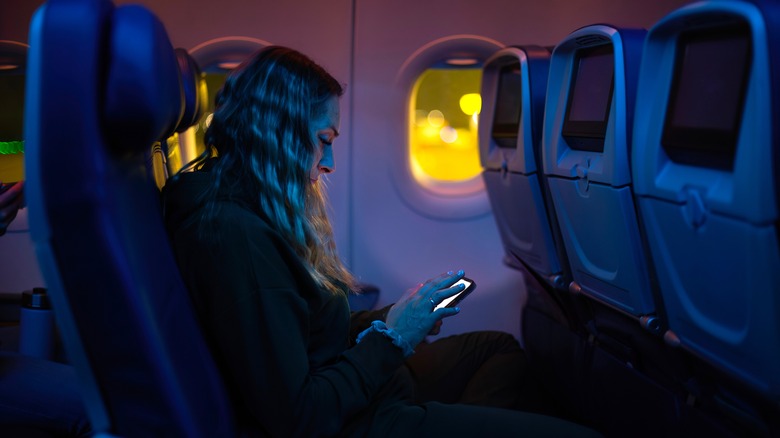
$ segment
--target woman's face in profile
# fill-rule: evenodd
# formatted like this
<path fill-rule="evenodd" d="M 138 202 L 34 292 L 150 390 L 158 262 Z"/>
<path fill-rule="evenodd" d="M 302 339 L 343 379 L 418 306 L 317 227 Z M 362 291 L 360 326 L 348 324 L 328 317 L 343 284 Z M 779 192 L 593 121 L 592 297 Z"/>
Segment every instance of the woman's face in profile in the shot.
<path fill-rule="evenodd" d="M 312 184 L 316 183 L 319 179 L 320 175 L 330 173 L 335 171 L 335 163 L 332 148 L 333 143 L 335 139 L 339 134 L 340 112 L 339 101 L 338 97 L 334 96 L 327 101 L 327 110 L 324 116 L 312 123 L 315 146 L 313 163 L 310 173 L 310 179 Z"/>

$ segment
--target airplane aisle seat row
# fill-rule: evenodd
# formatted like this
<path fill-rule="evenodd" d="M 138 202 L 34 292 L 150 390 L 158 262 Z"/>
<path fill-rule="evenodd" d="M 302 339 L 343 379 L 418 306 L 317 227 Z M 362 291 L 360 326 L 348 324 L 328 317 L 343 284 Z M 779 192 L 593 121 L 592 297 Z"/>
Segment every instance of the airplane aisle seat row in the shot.
<path fill-rule="evenodd" d="M 769 1 L 720 2 L 712 1 L 677 10 L 654 26 L 648 36 L 639 83 L 632 169 L 639 209 L 644 223 L 666 313 L 668 330 L 663 334 L 668 343 L 682 347 L 771 400 L 776 406 L 780 401 L 780 284 L 776 277 L 780 269 L 779 220 L 778 149 L 780 94 L 780 4 Z"/>
<path fill-rule="evenodd" d="M 779 432 L 776 416 L 780 399 L 780 335 L 778 282 L 771 279 L 778 268 L 776 161 L 772 117 L 780 103 L 771 85 L 779 84 L 773 57 L 780 7 L 770 2 L 712 1 L 693 4 L 669 14 L 648 31 L 597 24 L 574 31 L 555 47 L 548 60 L 533 46 L 508 47 L 495 54 L 484 66 L 482 93 L 485 101 L 480 139 L 483 174 L 510 265 L 523 269 L 534 282 L 524 316 L 524 341 L 531 357 L 536 358 L 551 386 L 580 419 L 588 419 L 611 434 L 636 433 L 634 420 L 654 418 L 639 434 L 708 430 L 714 436 L 749 433 L 760 437 Z M 549 279 L 571 279 L 564 287 Z M 545 109 L 540 135 L 540 107 Z M 638 396 L 620 397 L 627 389 Z M 538 89 L 547 80 L 546 95 Z"/>
<path fill-rule="evenodd" d="M 637 371 L 660 376 L 664 380 L 674 380 L 680 373 L 675 358 L 660 361 L 658 365 L 647 365 L 645 358 L 658 357 L 664 346 L 659 339 L 644 334 L 640 324 L 649 330 L 659 330 L 656 305 L 632 193 L 629 161 L 634 107 L 641 57 L 646 31 L 600 24 L 584 27 L 571 33 L 554 48 L 551 58 L 542 139 L 542 163 L 571 271 L 569 291 L 581 308 L 585 323 L 583 350 L 589 383 L 581 386 L 582 414 L 604 424 L 603 429 L 619 435 L 635 428 L 633 424 L 652 412 L 659 426 L 675 422 L 674 397 L 669 390 L 636 378 Z M 631 382 L 638 395 L 627 400 L 621 398 L 627 382 Z M 569 390 L 562 386 L 558 392 Z"/>
<path fill-rule="evenodd" d="M 109 0 L 50 0 L 37 10 L 31 23 L 25 116 L 27 193 L 31 233 L 69 357 L 80 378 L 89 415 L 98 436 L 236 436 L 231 406 L 219 375 L 203 339 L 168 241 L 161 217 L 159 194 L 148 166 L 150 145 L 172 134 L 192 110 L 183 100 L 181 74 L 174 51 L 161 22 L 141 5 L 114 6 Z"/>
<path fill-rule="evenodd" d="M 591 400 L 591 389 L 582 384 L 581 363 L 591 353 L 593 343 L 607 344 L 612 332 L 641 331 L 637 322 L 599 311 L 579 296 L 579 291 L 608 301 L 597 293 L 611 292 L 615 297 L 610 304 L 638 318 L 655 310 L 653 305 L 647 305 L 648 281 L 642 258 L 635 257 L 636 245 L 640 245 L 636 221 L 626 224 L 625 217 L 635 217 L 633 201 L 626 180 L 630 181 L 628 162 L 630 135 L 626 120 L 630 120 L 638 70 L 645 31 L 598 25 L 576 30 L 551 51 L 533 46 L 507 47 L 489 59 L 483 69 L 482 94 L 486 103 L 482 116 L 492 122 L 481 124 L 482 157 L 485 168 L 483 174 L 510 265 L 520 266 L 532 282 L 523 320 L 526 351 L 541 364 L 537 371 L 544 376 L 552 393 L 575 411 L 566 413 L 601 428 L 616 427 L 615 418 L 603 418 L 604 406 Z M 626 407 L 622 425 L 631 423 L 632 416 L 646 412 L 646 405 L 664 397 L 645 387 Z M 588 368 L 587 373 L 615 374 L 613 369 L 605 365 Z M 551 143 L 555 143 L 554 155 L 563 161 L 550 163 Z M 655 353 L 655 345 L 640 345 L 646 354 Z M 595 392 L 603 402 L 607 392 L 603 385 Z M 635 359 L 618 347 L 621 359 Z M 635 291 L 627 296 L 614 293 L 624 289 Z M 616 230 L 621 231 L 621 240 L 609 237 Z M 642 313 L 632 309 L 643 299 Z M 614 378 L 615 391 L 620 391 L 620 381 Z M 595 274 L 605 279 L 596 283 Z M 542 289 L 547 293 L 533 293 Z"/>

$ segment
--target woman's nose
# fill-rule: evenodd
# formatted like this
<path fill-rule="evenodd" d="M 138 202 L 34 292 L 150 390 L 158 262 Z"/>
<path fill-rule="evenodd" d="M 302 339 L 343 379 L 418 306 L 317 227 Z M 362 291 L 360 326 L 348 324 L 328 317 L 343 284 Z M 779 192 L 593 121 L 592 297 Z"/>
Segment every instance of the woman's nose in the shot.
<path fill-rule="evenodd" d="M 322 174 L 326 174 L 331 173 L 335 171 L 335 164 L 333 156 L 332 148 L 326 146 L 323 151 L 323 155 L 318 164 L 318 168 Z"/>

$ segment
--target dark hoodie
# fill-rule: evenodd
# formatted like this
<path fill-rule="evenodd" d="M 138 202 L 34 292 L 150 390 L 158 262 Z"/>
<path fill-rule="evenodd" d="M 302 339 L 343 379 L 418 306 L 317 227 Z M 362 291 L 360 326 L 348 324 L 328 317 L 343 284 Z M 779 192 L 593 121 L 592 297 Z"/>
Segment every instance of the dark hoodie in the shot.
<path fill-rule="evenodd" d="M 345 294 L 332 294 L 319 288 L 290 246 L 252 206 L 251 201 L 226 194 L 220 196 L 218 216 L 203 224 L 201 195 L 213 182 L 210 172 L 183 173 L 170 181 L 163 192 L 166 222 L 182 276 L 189 290 L 208 342 L 239 413 L 239 419 L 245 426 L 279 437 L 304 436 L 364 435 L 383 430 L 383 424 L 390 424 L 411 394 L 412 383 L 405 371 L 402 352 L 382 335 L 372 332 L 356 345 L 350 337 L 350 314 Z M 379 312 L 356 315 L 364 327 Z"/>

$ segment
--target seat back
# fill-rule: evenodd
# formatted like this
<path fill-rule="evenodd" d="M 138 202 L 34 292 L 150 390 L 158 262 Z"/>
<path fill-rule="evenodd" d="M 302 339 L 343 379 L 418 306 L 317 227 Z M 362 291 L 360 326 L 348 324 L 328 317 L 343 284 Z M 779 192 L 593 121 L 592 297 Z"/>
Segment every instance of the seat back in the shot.
<path fill-rule="evenodd" d="M 178 133 L 185 131 L 198 122 L 206 109 L 208 96 L 205 80 L 197 63 L 185 48 L 176 48 L 175 51 L 176 58 L 181 76 L 181 81 L 184 104 L 184 108 L 181 120 L 175 130 Z"/>
<path fill-rule="evenodd" d="M 149 162 L 149 166 L 158 189 L 162 190 L 169 177 L 179 171 L 186 163 L 182 162 L 184 143 L 195 143 L 195 135 L 190 128 L 198 123 L 207 107 L 208 95 L 205 79 L 198 64 L 186 50 L 181 47 L 174 50 L 181 77 L 181 84 L 183 111 L 180 119 L 175 129 L 175 134 L 167 138 L 161 139 L 152 146 Z"/>
<path fill-rule="evenodd" d="M 173 133 L 183 113 L 180 74 L 172 46 L 160 21 L 143 6 L 131 5 L 116 7 L 108 0 L 50 0 L 38 9 L 31 24 L 25 120 L 27 187 L 31 234 L 58 319 L 69 358 L 79 373 L 90 418 L 96 432 L 128 436 L 234 436 L 233 416 L 224 387 L 202 335 L 170 247 L 161 216 L 158 193 L 146 162 L 152 143 Z"/>
<path fill-rule="evenodd" d="M 651 287 L 648 265 L 635 210 L 630 169 L 631 133 L 638 69 L 646 31 L 639 29 L 622 29 L 607 25 L 590 25 L 573 32 L 557 45 L 552 53 L 545 111 L 543 142 L 543 165 L 572 273 L 571 292 L 581 293 L 636 318 L 656 313 L 656 306 Z"/>
<path fill-rule="evenodd" d="M 669 14 L 650 29 L 642 61 L 634 131 L 633 176 L 639 207 L 647 232 L 670 327 L 664 338 L 672 345 L 678 345 L 777 402 L 780 398 L 780 283 L 776 278 L 780 269 L 780 251 L 778 247 L 778 170 L 780 89 L 780 6 L 775 2 L 712 1 L 693 4 Z"/>
<path fill-rule="evenodd" d="M 570 280 L 566 261 L 562 254 L 563 249 L 547 188 L 547 183 L 541 171 L 540 139 L 550 54 L 546 48 L 535 46 L 517 46 L 502 49 L 489 58 L 484 65 L 481 91 L 484 101 L 479 132 L 481 161 L 483 166 L 483 178 L 510 266 L 525 268 L 536 274 L 547 284 L 563 290 Z"/>

